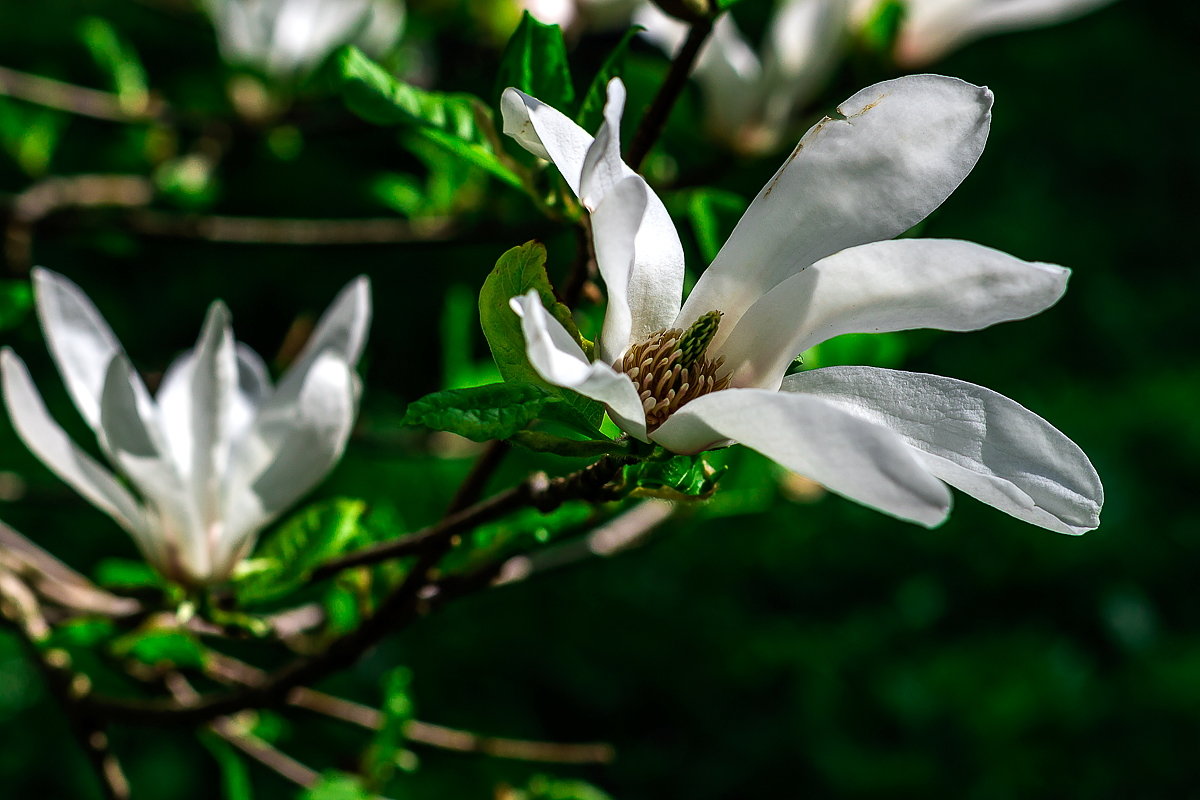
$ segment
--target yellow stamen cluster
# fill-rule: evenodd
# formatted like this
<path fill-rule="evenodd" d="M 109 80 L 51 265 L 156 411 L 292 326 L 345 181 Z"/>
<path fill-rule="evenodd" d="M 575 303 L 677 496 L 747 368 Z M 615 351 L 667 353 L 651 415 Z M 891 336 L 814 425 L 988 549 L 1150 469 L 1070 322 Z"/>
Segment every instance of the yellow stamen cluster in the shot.
<path fill-rule="evenodd" d="M 648 430 L 655 429 L 680 407 L 702 395 L 728 388 L 730 375 L 718 376 L 725 358 L 709 359 L 704 354 L 719 325 L 720 312 L 709 312 L 687 329 L 673 328 L 654 332 L 643 341 L 631 346 L 622 359 L 612 366 L 628 376 L 637 388 L 646 416 Z"/>

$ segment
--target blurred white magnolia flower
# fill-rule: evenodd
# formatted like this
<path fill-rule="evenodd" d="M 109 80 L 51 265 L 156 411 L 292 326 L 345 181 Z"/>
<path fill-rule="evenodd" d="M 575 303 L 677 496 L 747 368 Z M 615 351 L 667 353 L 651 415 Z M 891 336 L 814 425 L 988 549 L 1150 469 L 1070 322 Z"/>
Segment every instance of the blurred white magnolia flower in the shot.
<path fill-rule="evenodd" d="M 564 30 L 571 29 L 604 30 L 623 27 L 628 24 L 632 11 L 645 0 L 518 0 L 518 5 L 543 23 L 560 25 Z"/>
<path fill-rule="evenodd" d="M 1104 490 L 1084 452 L 1040 417 L 988 389 L 948 378 L 867 367 L 832 367 L 785 376 L 796 354 L 838 334 L 928 328 L 963 331 L 1030 316 L 1054 304 L 1066 289 L 1067 269 L 1024 261 L 980 245 L 956 240 L 889 239 L 909 229 L 942 203 L 969 173 L 982 151 L 990 125 L 991 92 L 955 79 L 924 74 L 880 83 L 857 93 L 809 131 L 753 202 L 681 308 L 684 265 L 681 243 L 660 199 L 620 160 L 618 134 L 625 93 L 620 81 L 610 83 L 604 121 L 594 139 L 562 113 L 512 88 L 503 93 L 504 131 L 535 155 L 551 160 L 591 214 L 597 262 L 608 291 L 608 305 L 593 364 L 532 292 L 511 302 L 521 319 L 530 363 L 545 380 L 602 402 L 627 434 L 685 455 L 739 441 L 845 497 L 907 520 L 935 526 L 949 513 L 950 485 L 1028 523 L 1074 535 L 1097 527 Z"/>
<path fill-rule="evenodd" d="M 317 66 L 338 47 L 353 43 L 374 57 L 391 49 L 399 39 L 404 28 L 405 8 L 401 0 L 205 0 L 215 27 L 222 56 L 230 63 L 255 68 L 272 77 L 285 80 L 303 76 Z"/>
<path fill-rule="evenodd" d="M 320 320 L 306 346 L 274 388 L 261 357 L 233 339 L 228 309 L 219 301 L 211 306 L 195 348 L 174 360 L 153 400 L 111 329 L 81 289 L 61 275 L 39 268 L 33 275 L 38 316 L 52 356 L 78 411 L 96 434 L 103 454 L 140 494 L 140 502 L 112 472 L 77 446 L 50 416 L 23 362 L 7 347 L 0 354 L 4 401 L 17 434 L 47 467 L 130 532 L 145 557 L 162 575 L 191 586 L 223 581 L 252 548 L 260 530 L 328 474 L 343 452 L 356 412 L 361 383 L 353 369 L 363 349 L 370 317 L 369 284 L 364 276 L 347 285 Z"/>
<path fill-rule="evenodd" d="M 904 0 L 904 14 L 893 55 L 899 65 L 908 68 L 917 67 L 933 62 L 966 43 L 990 34 L 1034 28 L 1065 21 L 1085 14 L 1113 1 L 1111 0 Z M 880 4 L 880 0 L 855 0 L 851 11 L 856 24 L 869 17 Z"/>
<path fill-rule="evenodd" d="M 756 153 L 777 147 L 792 117 L 825 84 L 844 49 L 847 24 L 847 0 L 785 0 L 778 4 L 767 28 L 761 57 L 742 35 L 730 13 L 722 14 L 716 21 L 711 34 L 699 53 L 692 73 L 704 92 L 705 110 L 710 132 L 739 150 Z M 634 14 L 634 23 L 646 27 L 645 35 L 673 58 L 685 42 L 689 26 L 661 11 L 654 3 L 643 3 Z"/>

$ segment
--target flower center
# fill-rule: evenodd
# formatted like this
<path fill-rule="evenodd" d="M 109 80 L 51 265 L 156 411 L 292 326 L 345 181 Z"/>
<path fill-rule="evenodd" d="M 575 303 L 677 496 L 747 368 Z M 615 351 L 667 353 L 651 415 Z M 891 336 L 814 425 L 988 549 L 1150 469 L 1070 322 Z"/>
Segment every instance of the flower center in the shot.
<path fill-rule="evenodd" d="M 730 375 L 718 375 L 724 363 L 724 357 L 710 359 L 704 356 L 718 329 L 722 312 L 712 311 L 703 315 L 687 329 L 673 328 L 653 332 L 644 340 L 631 346 L 614 368 L 628 376 L 637 388 L 646 416 L 648 431 L 657 428 L 675 411 L 692 400 L 705 394 L 728 388 Z"/>

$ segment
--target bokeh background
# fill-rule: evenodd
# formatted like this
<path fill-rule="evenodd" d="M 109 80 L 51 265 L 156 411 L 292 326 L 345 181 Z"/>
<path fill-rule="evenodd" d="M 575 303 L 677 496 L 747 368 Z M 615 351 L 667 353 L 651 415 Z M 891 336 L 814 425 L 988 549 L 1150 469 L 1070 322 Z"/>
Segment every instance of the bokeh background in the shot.
<path fill-rule="evenodd" d="M 378 702 L 380 679 L 397 664 L 412 669 L 412 696 L 421 719 L 504 736 L 613 743 L 619 756 L 611 765 L 574 769 L 415 749 L 420 767 L 396 781 L 403 798 L 485 798 L 543 775 L 586 782 L 616 799 L 761 797 L 1157 797 L 1195 794 L 1195 745 L 1200 736 L 1200 513 L 1195 502 L 1200 441 L 1194 226 L 1200 180 L 1200 112 L 1185 88 L 1196 83 L 1200 6 L 1127 0 L 1065 25 L 979 40 L 932 68 L 992 88 L 997 98 L 990 144 L 975 172 L 921 231 L 926 236 L 961 238 L 1074 269 L 1066 298 L 1040 317 L 971 334 L 914 333 L 827 349 L 821 362 L 877 363 L 957 377 L 993 388 L 1047 417 L 1090 454 L 1107 487 L 1102 528 L 1079 539 L 1044 532 L 963 497 L 946 525 L 927 532 L 793 482 L 752 454 L 736 455 L 717 508 L 685 511 L 642 548 L 465 599 L 392 638 L 328 686 L 362 702 Z M 0 0 L 0 66 L 108 90 L 86 20 L 102 18 L 136 53 L 150 88 L 178 113 L 170 125 L 124 124 L 80 117 L 0 96 L 0 198 L 8 232 L 5 280 L 20 280 L 33 262 L 75 279 L 102 309 L 140 368 L 151 377 L 193 341 L 208 302 L 219 296 L 231 306 L 238 337 L 265 355 L 286 352 L 285 333 L 322 308 L 352 275 L 370 274 L 377 310 L 366 363 L 363 417 L 346 459 L 317 495 L 361 497 L 413 527 L 437 517 L 474 451 L 397 425 L 406 403 L 487 367 L 487 352 L 474 317 L 474 293 L 500 253 L 533 237 L 547 241 L 552 275 L 564 274 L 575 247 L 571 232 L 542 219 L 523 196 L 469 171 L 439 189 L 404 138 L 352 116 L 320 72 L 277 112 L 249 120 L 228 99 L 235 71 L 222 63 L 208 18 L 185 0 Z M 0 793 L 12 797 L 98 797 L 57 708 L 13 638 L 0 633 Z M 41 467 L 0 421 L 1 517 L 86 574 L 105 558 L 137 558 L 129 538 Z M 517 14 L 500 4 L 413 0 L 396 69 L 431 86 L 496 98 L 496 63 Z M 750 198 L 783 156 L 735 157 L 701 138 L 699 92 L 689 86 L 649 167 L 672 209 L 702 182 Z M 119 727 L 112 733 L 138 798 L 213 798 L 222 792 L 216 760 L 188 731 Z M 415 241 L 340 246 L 206 242 L 195 220 L 212 215 L 313 218 L 390 218 L 410 226 Z M 147 208 L 63 209 L 14 234 L 18 194 L 51 177 L 94 173 L 150 178 L 157 189 Z M 353 769 L 366 735 L 297 711 L 266 717 L 279 747 L 320 769 Z M 32 319 L 11 290 L 2 338 L 29 362 L 52 408 L 85 441 Z M 648 102 L 668 63 L 651 45 L 634 43 L 624 73 L 636 109 Z M 886 72 L 866 59 L 842 67 L 812 110 L 821 111 Z M 576 83 L 586 83 L 620 33 L 591 34 L 572 43 Z M 495 479 L 498 487 L 535 467 L 566 471 L 572 462 L 518 452 Z M 251 766 L 254 798 L 294 797 L 297 790 L 270 772 Z M 766 3 L 746 0 L 737 12 L 750 36 L 763 28 Z M 704 262 L 686 219 L 679 219 L 691 266 Z M 588 797 L 587 790 L 558 782 L 559 797 Z"/>

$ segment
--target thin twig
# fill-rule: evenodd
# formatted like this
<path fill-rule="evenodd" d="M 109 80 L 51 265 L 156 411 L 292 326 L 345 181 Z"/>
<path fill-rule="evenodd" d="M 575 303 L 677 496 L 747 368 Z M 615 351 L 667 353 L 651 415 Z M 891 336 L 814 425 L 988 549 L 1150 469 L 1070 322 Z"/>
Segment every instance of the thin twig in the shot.
<path fill-rule="evenodd" d="M 713 24 L 710 19 L 703 19 L 692 24 L 686 40 L 672 62 L 666 77 L 651 105 L 642 118 L 625 156 L 626 163 L 636 172 L 640 170 L 642 162 L 660 135 L 671 112 L 684 87 L 701 48 L 711 31 Z"/>
<path fill-rule="evenodd" d="M 586 764 L 609 763 L 615 754 L 611 745 L 600 743 L 569 744 L 485 736 L 462 730 L 417 720 L 411 720 L 405 725 L 404 734 L 409 741 L 458 752 L 478 753 L 500 758 L 551 763 Z M 290 705 L 373 730 L 381 729 L 384 719 L 382 712 L 368 706 L 304 687 L 298 687 L 292 691 L 288 699 Z M 209 659 L 207 672 L 212 678 L 251 685 L 262 682 L 267 676 L 266 672 L 227 656 L 220 656 Z"/>
<path fill-rule="evenodd" d="M 489 443 L 457 490 L 447 510 L 448 515 L 454 514 L 478 502 L 483 495 L 487 483 L 512 448 L 507 441 L 497 440 Z"/>
<path fill-rule="evenodd" d="M 412 221 L 393 218 L 330 219 L 282 218 L 179 214 L 146 209 L 130 215 L 129 224 L 135 231 L 147 235 L 199 239 L 215 242 L 229 243 L 311 246 L 316 245 L 383 244 L 436 241 L 450 238 L 455 232 L 453 221 L 442 218 Z"/>
<path fill-rule="evenodd" d="M 105 800 L 130 800 L 130 788 L 119 763 L 109 747 L 109 741 L 103 723 L 85 708 L 81 700 L 90 687 L 89 679 L 72 671 L 70 657 L 66 651 L 57 649 L 45 650 L 39 645 L 49 634 L 49 629 L 32 590 L 9 571 L 0 569 L 0 613 L 16 632 L 23 647 L 32 661 L 36 664 L 53 696 L 57 699 L 67 718 L 79 744 L 92 766 Z"/>
<path fill-rule="evenodd" d="M 11 97 L 45 107 L 102 120 L 122 123 L 155 121 L 164 117 L 166 106 L 160 99 L 149 98 L 142 109 L 128 109 L 118 95 L 4 67 L 0 67 L 0 95 Z"/>

